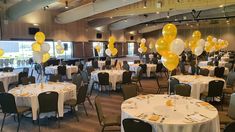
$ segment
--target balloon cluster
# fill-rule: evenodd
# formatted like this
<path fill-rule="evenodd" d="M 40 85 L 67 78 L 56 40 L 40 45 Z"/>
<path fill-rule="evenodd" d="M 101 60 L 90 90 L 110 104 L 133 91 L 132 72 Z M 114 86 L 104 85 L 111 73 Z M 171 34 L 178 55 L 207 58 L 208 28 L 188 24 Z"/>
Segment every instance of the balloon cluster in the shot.
<path fill-rule="evenodd" d="M 96 45 L 95 48 L 95 50 L 99 53 L 101 49 L 101 46 L 100 45 Z"/>
<path fill-rule="evenodd" d="M 0 48 L 0 56 L 1 58 L 4 54 L 4 50 Z"/>
<path fill-rule="evenodd" d="M 207 42 L 205 44 L 205 48 L 204 48 L 206 52 L 211 52 L 218 51 L 220 50 L 228 47 L 228 41 L 220 39 L 216 40 L 218 39 L 212 36 L 210 34 L 207 38 Z"/>
<path fill-rule="evenodd" d="M 147 39 L 143 38 L 141 40 L 140 47 L 138 48 L 138 52 L 142 54 L 142 53 L 146 53 L 147 49 L 146 44 L 145 46 L 146 40 Z"/>
<path fill-rule="evenodd" d="M 111 57 L 116 55 L 118 52 L 118 50 L 114 47 L 115 39 L 112 35 L 109 39 L 108 49 L 105 50 L 105 53 L 109 56 Z"/>
<path fill-rule="evenodd" d="M 50 49 L 50 45 L 48 43 L 44 43 L 45 39 L 45 36 L 43 32 L 37 32 L 34 37 L 36 41 L 37 42 L 35 42 L 32 44 L 33 56 L 34 61 L 38 63 L 44 63 L 50 59 L 50 54 L 48 53 Z"/>
<path fill-rule="evenodd" d="M 163 27 L 162 32 L 163 37 L 159 38 L 156 43 L 155 47 L 158 53 L 162 56 L 161 60 L 164 66 L 170 71 L 174 70 L 178 65 L 179 61 L 179 56 L 184 50 L 185 45 L 184 41 L 178 38 L 176 38 L 177 34 L 177 29 L 175 25 L 173 24 L 167 24 Z"/>
<path fill-rule="evenodd" d="M 192 40 L 190 42 L 189 40 L 188 46 L 194 55 L 195 54 L 197 56 L 201 55 L 204 49 L 206 42 L 204 39 L 201 39 L 201 32 L 197 30 L 193 32 L 192 36 Z"/>
<path fill-rule="evenodd" d="M 57 41 L 56 50 L 57 54 L 63 54 L 64 52 L 64 46 L 63 48 L 61 40 L 59 40 Z"/>

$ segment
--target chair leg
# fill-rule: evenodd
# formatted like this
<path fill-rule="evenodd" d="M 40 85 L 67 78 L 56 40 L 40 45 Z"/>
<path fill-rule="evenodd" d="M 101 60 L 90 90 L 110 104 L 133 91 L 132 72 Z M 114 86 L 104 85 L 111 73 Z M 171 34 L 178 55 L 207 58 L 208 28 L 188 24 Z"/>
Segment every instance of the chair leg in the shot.
<path fill-rule="evenodd" d="M 105 126 L 102 126 L 102 132 L 104 132 Z"/>
<path fill-rule="evenodd" d="M 83 105 L 86 115 L 87 117 L 88 115 L 88 114 L 84 103 L 81 105 Z"/>
<path fill-rule="evenodd" d="M 87 99 L 89 103 L 92 107 L 92 109 L 94 109 L 93 105 L 88 95 L 87 98 Z"/>
<path fill-rule="evenodd" d="M 39 132 L 40 132 L 40 116 L 38 112 L 38 120 Z"/>
<path fill-rule="evenodd" d="M 79 118 L 77 113 L 74 107 L 73 110 L 76 117 L 77 122 L 79 122 Z"/>
<path fill-rule="evenodd" d="M 58 128 L 60 128 L 60 119 L 59 114 L 60 113 L 56 112 L 56 116 L 58 116 L 57 120 L 58 118 Z"/>
<path fill-rule="evenodd" d="M 1 132 L 2 132 L 3 126 L 5 121 L 6 113 L 4 113 L 4 115 L 1 127 Z"/>
<path fill-rule="evenodd" d="M 18 123 L 17 132 L 19 131 L 19 129 L 21 121 L 21 115 L 19 114 L 17 114 Z"/>

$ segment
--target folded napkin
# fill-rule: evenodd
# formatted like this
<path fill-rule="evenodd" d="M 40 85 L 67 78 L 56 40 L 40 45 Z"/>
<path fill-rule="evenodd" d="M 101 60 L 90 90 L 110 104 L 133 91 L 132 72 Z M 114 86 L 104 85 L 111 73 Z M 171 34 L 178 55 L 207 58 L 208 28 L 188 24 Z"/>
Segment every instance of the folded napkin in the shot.
<path fill-rule="evenodd" d="M 19 95 L 25 97 L 31 95 L 28 93 L 23 93 Z"/>
<path fill-rule="evenodd" d="M 199 105 L 204 106 L 209 106 L 210 104 L 206 102 L 198 102 Z"/>
<path fill-rule="evenodd" d="M 149 118 L 150 121 L 156 121 L 160 118 L 159 115 L 151 115 Z"/>
<path fill-rule="evenodd" d="M 173 104 L 172 100 L 168 100 L 165 102 L 166 106 L 173 106 Z"/>
<path fill-rule="evenodd" d="M 200 114 L 194 114 L 189 116 L 192 120 L 197 121 L 202 121 L 206 119 L 206 117 Z"/>

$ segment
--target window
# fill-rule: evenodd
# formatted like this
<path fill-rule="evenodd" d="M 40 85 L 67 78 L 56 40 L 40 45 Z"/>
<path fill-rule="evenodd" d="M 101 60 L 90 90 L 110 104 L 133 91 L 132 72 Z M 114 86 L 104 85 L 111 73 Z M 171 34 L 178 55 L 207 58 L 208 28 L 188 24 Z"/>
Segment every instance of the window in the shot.
<path fill-rule="evenodd" d="M 102 42 L 94 42 L 92 43 L 93 49 L 93 55 L 96 56 L 95 52 L 96 52 L 95 48 L 98 44 L 101 48 L 101 49 L 99 53 L 98 52 L 98 56 L 104 56 L 104 43 Z"/>
<path fill-rule="evenodd" d="M 129 55 L 133 56 L 134 54 L 134 47 L 135 43 L 133 42 L 129 42 L 128 45 L 128 55 Z"/>
<path fill-rule="evenodd" d="M 55 52 L 55 57 L 57 58 L 68 59 L 72 58 L 73 51 L 73 47 L 72 42 L 61 42 L 62 46 L 64 47 L 65 51 L 63 54 L 57 54 L 56 50 Z M 55 41 L 55 47 L 57 43 Z"/>

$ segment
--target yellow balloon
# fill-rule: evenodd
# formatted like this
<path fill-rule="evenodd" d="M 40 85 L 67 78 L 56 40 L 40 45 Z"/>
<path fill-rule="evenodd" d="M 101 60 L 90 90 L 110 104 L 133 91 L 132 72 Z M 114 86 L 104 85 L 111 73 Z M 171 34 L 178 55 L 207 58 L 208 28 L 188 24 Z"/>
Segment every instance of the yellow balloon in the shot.
<path fill-rule="evenodd" d="M 207 37 L 207 41 L 210 42 L 211 42 L 213 38 L 214 37 L 210 35 Z"/>
<path fill-rule="evenodd" d="M 114 48 L 114 44 L 110 44 L 109 42 L 108 47 L 109 49 L 113 49 Z"/>
<path fill-rule="evenodd" d="M 100 52 L 101 48 L 99 45 L 96 45 L 95 48 L 97 51 L 98 52 Z"/>
<path fill-rule="evenodd" d="M 219 51 L 221 48 L 220 44 L 216 43 L 218 44 L 215 44 L 214 48 L 215 46 L 215 51 Z"/>
<path fill-rule="evenodd" d="M 153 49 L 154 48 L 154 44 L 151 42 L 149 45 L 149 49 Z"/>
<path fill-rule="evenodd" d="M 41 50 L 41 45 L 38 43 L 36 42 L 32 44 L 32 50 L 36 52 L 40 52 Z"/>
<path fill-rule="evenodd" d="M 142 43 L 140 45 L 141 49 L 143 47 L 145 47 L 145 45 L 146 44 Z"/>
<path fill-rule="evenodd" d="M 109 38 L 109 43 L 114 44 L 116 39 L 114 39 L 116 38 L 112 36 L 110 37 Z"/>
<path fill-rule="evenodd" d="M 144 53 L 147 52 L 147 47 L 143 47 L 142 50 Z"/>
<path fill-rule="evenodd" d="M 205 49 L 205 51 L 209 53 L 211 50 L 213 46 L 210 44 L 208 45 L 206 45 L 204 49 Z"/>
<path fill-rule="evenodd" d="M 48 53 L 44 53 L 42 57 L 42 63 L 43 63 L 47 62 L 50 58 L 50 54 Z"/>
<path fill-rule="evenodd" d="M 169 43 L 173 40 L 174 40 L 177 34 L 177 29 L 175 25 L 173 24 L 167 24 L 163 27 L 162 34 L 165 40 Z"/>
<path fill-rule="evenodd" d="M 59 50 L 59 54 L 63 54 L 64 53 L 64 49 L 60 49 L 62 50 Z M 58 53 L 58 52 L 57 51 L 57 53 Z"/>
<path fill-rule="evenodd" d="M 178 65 L 179 63 L 179 58 L 176 54 L 169 52 L 164 56 L 162 56 L 161 60 L 164 66 L 170 71 L 174 70 Z"/>
<path fill-rule="evenodd" d="M 201 37 L 201 32 L 197 30 L 195 32 L 194 30 L 192 37 L 197 40 L 199 40 Z"/>
<path fill-rule="evenodd" d="M 37 43 L 38 42 L 39 44 L 43 44 L 45 40 L 45 34 L 42 32 L 37 32 L 34 37 Z"/>
<path fill-rule="evenodd" d="M 119 51 L 115 48 L 111 50 L 112 57 L 113 56 L 115 56 L 118 52 Z"/>
<path fill-rule="evenodd" d="M 188 45 L 191 51 L 194 52 L 194 51 L 197 46 L 197 44 L 195 40 L 191 40 L 189 43 L 189 45 Z"/>
<path fill-rule="evenodd" d="M 159 38 L 156 43 L 155 47 L 157 52 L 161 55 L 163 56 L 164 55 L 169 51 L 169 44 L 166 40 L 165 42 L 165 39 L 161 38 Z"/>
<path fill-rule="evenodd" d="M 4 50 L 0 48 L 0 57 L 4 55 Z"/>

